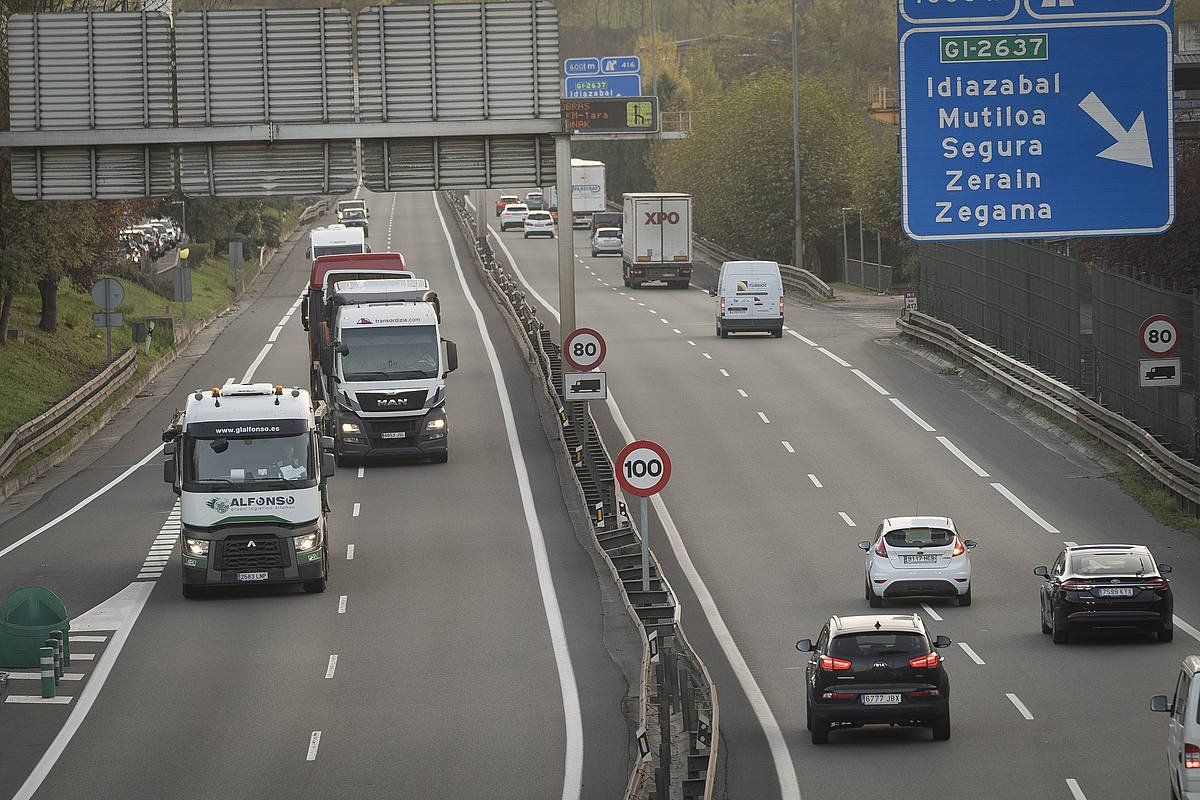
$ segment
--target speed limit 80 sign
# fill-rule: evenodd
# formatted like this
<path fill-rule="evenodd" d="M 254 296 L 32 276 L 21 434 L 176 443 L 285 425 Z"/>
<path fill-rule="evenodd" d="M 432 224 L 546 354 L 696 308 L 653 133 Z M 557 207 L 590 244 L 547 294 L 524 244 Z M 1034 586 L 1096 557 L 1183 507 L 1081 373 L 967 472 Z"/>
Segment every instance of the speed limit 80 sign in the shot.
<path fill-rule="evenodd" d="M 1171 355 L 1179 345 L 1179 327 L 1172 317 L 1162 314 L 1156 314 L 1145 319 L 1140 326 L 1139 337 L 1141 346 L 1146 353 L 1154 357 L 1163 357 Z"/>
<path fill-rule="evenodd" d="M 647 497 L 659 493 L 666 486 L 671 474 L 671 462 L 664 448 L 655 442 L 644 440 L 638 440 L 629 444 L 621 451 L 616 460 L 617 479 L 624 491 L 639 497 Z"/>
<path fill-rule="evenodd" d="M 606 352 L 606 344 L 600 333 L 591 328 L 578 328 L 570 333 L 565 339 L 563 347 L 563 357 L 569 366 L 580 372 L 587 372 L 597 369 L 604 360 Z"/>

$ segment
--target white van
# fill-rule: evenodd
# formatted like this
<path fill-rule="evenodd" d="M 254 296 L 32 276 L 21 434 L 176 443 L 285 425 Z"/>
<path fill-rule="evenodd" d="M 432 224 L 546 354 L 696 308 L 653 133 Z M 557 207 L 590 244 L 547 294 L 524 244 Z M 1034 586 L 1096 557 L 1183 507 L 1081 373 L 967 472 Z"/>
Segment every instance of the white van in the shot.
<path fill-rule="evenodd" d="M 1162 695 L 1153 696 L 1150 707 L 1153 711 L 1169 713 L 1167 741 L 1167 755 L 1171 792 L 1170 796 L 1182 800 L 1200 800 L 1200 711 L 1200 656 L 1192 655 L 1182 660 L 1173 697 Z"/>
<path fill-rule="evenodd" d="M 726 338 L 730 332 L 756 331 L 769 333 L 776 338 L 782 338 L 784 311 L 783 288 L 778 263 L 770 261 L 730 261 L 722 264 L 716 287 L 709 294 L 720 299 L 716 316 L 716 332 L 719 337 Z"/>

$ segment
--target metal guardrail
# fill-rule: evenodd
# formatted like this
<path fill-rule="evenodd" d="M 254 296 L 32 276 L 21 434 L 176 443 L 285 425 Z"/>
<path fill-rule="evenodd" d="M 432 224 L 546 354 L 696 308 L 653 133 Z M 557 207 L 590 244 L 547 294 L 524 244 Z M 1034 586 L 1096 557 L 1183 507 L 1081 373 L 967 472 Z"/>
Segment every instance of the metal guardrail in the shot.
<path fill-rule="evenodd" d="M 719 708 L 715 683 L 683 632 L 677 598 L 652 551 L 650 592 L 641 589 L 641 536 L 618 496 L 611 455 L 585 402 L 562 403 L 563 378 L 561 352 L 520 288 L 520 283 L 499 264 L 487 241 L 474 238 L 474 218 L 458 194 L 446 192 L 465 238 L 474 243 L 475 263 L 505 310 L 524 332 L 538 365 L 543 386 L 559 415 L 561 442 L 574 469 L 578 491 L 592 522 L 593 537 L 641 639 L 642 649 L 637 714 L 640 734 L 638 744 L 647 755 L 636 760 L 624 796 L 625 800 L 643 800 L 654 787 L 657 797 L 711 800 L 715 786 L 719 743 Z M 675 775 L 671 768 L 673 739 L 686 738 L 682 775 Z M 657 655 L 651 655 L 649 634 L 656 633 Z M 657 748 L 651 747 L 651 738 L 657 739 Z"/>
<path fill-rule="evenodd" d="M 1106 408 L 1075 389 L 1002 352 L 972 338 L 948 323 L 920 312 L 905 311 L 897 323 L 903 333 L 934 345 L 986 374 L 1021 395 L 1056 413 L 1130 458 L 1165 488 L 1171 491 L 1192 514 L 1200 510 L 1200 467 L 1174 453 L 1147 431 L 1121 415 Z"/>
<path fill-rule="evenodd" d="M 71 428 L 75 423 L 115 393 L 136 371 L 136 348 L 131 347 L 116 358 L 94 377 L 43 413 L 17 427 L 0 445 L 0 479 L 5 478 L 20 461 Z"/>
<path fill-rule="evenodd" d="M 807 269 L 784 264 L 779 265 L 782 282 L 786 288 L 804 292 L 811 296 L 824 299 L 832 299 L 834 295 L 832 288 L 816 275 Z M 736 253 L 699 236 L 693 236 L 693 248 L 709 254 L 717 261 L 743 260 L 754 260 Z"/>
<path fill-rule="evenodd" d="M 326 200 L 322 199 L 315 203 L 305 208 L 298 218 L 296 224 L 301 225 L 319 216 L 325 212 L 326 208 Z"/>

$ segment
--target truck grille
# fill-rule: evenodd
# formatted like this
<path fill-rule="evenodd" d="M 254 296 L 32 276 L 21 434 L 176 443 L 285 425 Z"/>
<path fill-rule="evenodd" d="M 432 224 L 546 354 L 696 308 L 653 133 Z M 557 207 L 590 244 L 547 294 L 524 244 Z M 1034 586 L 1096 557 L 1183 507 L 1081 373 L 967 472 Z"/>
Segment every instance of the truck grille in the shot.
<path fill-rule="evenodd" d="M 357 398 L 364 412 L 412 411 L 422 409 L 425 403 L 427 393 L 424 389 L 415 391 L 375 392 L 357 392 Z"/>
<path fill-rule="evenodd" d="M 424 417 L 395 420 L 372 420 L 368 421 L 370 437 L 373 445 L 377 447 L 386 447 L 409 446 L 413 445 L 419 437 L 420 426 Z M 403 436 L 394 436 L 398 433 L 403 433 Z M 385 437 L 385 433 L 394 435 Z"/>
<path fill-rule="evenodd" d="M 284 540 L 269 535 L 229 537 L 222 542 L 222 553 L 221 570 L 247 570 L 281 568 L 285 566 L 283 544 Z"/>

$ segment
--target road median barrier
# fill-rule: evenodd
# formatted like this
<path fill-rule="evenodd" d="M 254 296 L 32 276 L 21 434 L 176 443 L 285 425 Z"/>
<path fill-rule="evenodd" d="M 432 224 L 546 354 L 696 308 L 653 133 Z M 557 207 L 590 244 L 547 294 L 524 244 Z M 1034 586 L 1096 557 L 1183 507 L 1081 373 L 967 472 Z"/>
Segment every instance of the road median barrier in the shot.
<path fill-rule="evenodd" d="M 41 663 L 42 650 L 56 633 L 65 638 L 69 632 L 69 617 L 61 600 L 49 590 L 37 585 L 16 590 L 0 603 L 0 667 L 38 667 Z"/>

